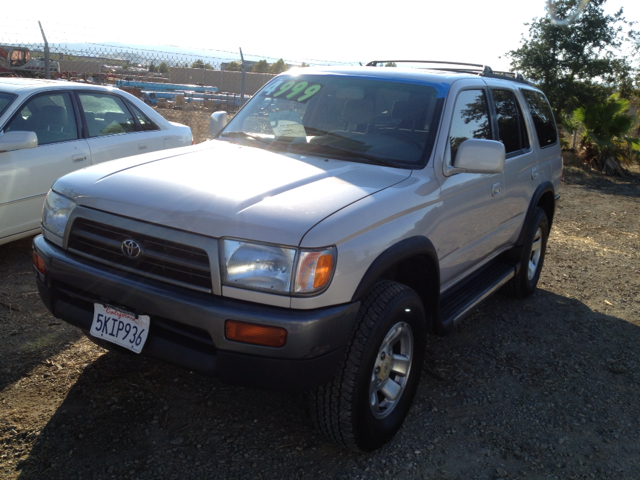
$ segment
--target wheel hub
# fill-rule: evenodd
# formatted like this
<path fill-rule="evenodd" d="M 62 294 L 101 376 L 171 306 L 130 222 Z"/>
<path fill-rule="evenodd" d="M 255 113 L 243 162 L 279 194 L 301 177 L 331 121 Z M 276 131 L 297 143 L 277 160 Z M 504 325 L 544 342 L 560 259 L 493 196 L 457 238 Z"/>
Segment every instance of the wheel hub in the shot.
<path fill-rule="evenodd" d="M 391 356 L 387 355 L 385 359 L 382 362 L 379 368 L 378 377 L 379 381 L 386 381 L 389 376 L 391 372 L 393 365 L 393 361 Z"/>
<path fill-rule="evenodd" d="M 410 372 L 413 356 L 413 334 L 409 323 L 401 321 L 391 328 L 382 342 L 375 361 L 369 387 L 369 397 L 371 411 L 374 417 L 379 419 L 384 418 L 393 411 L 404 391 Z"/>

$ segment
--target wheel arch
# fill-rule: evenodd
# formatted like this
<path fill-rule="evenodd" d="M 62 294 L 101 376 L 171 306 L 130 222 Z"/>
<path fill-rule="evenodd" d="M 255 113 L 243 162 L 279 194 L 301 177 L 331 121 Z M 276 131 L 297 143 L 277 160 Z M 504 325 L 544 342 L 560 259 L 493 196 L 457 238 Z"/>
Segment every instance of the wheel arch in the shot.
<path fill-rule="evenodd" d="M 521 231 L 516 244 L 519 248 L 523 246 L 527 236 L 527 227 L 530 223 L 536 208 L 539 207 L 545 211 L 548 221 L 549 229 L 551 229 L 555 213 L 556 203 L 556 198 L 554 186 L 550 181 L 545 181 L 540 184 L 536 190 L 529 205 Z"/>
<path fill-rule="evenodd" d="M 422 301 L 427 317 L 429 331 L 433 331 L 439 320 L 439 311 L 438 307 L 440 286 L 440 276 L 437 252 L 432 242 L 424 236 L 414 236 L 402 240 L 385 250 L 374 260 L 365 273 L 353 295 L 352 301 L 358 301 L 363 299 L 379 280 L 385 279 L 394 281 L 405 285 L 416 291 Z"/>

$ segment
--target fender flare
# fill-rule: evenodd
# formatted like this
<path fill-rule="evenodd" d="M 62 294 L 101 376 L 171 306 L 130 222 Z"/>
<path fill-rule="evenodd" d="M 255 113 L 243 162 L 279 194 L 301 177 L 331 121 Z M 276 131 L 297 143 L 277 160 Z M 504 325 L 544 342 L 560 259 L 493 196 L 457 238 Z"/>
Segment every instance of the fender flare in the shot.
<path fill-rule="evenodd" d="M 544 181 L 539 185 L 534 193 L 526 214 L 524 222 L 523 222 L 521 231 L 516 242 L 516 247 L 521 247 L 524 245 L 527 234 L 527 228 L 533 216 L 535 209 L 539 204 L 540 199 L 545 193 L 550 192 L 555 197 L 555 189 L 553 185 L 550 181 Z M 551 228 L 553 219 L 553 215 L 548 219 L 549 223 L 549 228 Z M 555 199 L 554 201 L 553 208 L 555 213 Z"/>
<path fill-rule="evenodd" d="M 371 264 L 362 278 L 352 297 L 352 302 L 362 300 L 381 277 L 387 271 L 393 266 L 404 260 L 416 255 L 426 255 L 430 257 L 435 267 L 436 280 L 436 301 L 439 296 L 440 278 L 438 254 L 435 247 L 431 241 L 426 237 L 417 235 L 402 240 L 383 251 Z"/>

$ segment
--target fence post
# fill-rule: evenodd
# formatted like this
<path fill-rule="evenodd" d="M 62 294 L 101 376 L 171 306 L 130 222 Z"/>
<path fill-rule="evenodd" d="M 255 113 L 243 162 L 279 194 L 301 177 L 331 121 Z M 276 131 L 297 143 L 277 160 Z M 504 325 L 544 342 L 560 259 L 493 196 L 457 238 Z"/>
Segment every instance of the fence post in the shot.
<path fill-rule="evenodd" d="M 38 21 L 39 26 L 41 31 L 44 42 L 44 59 L 45 79 L 51 79 L 49 66 L 50 62 L 50 55 L 48 43 L 40 21 Z"/>
<path fill-rule="evenodd" d="M 240 47 L 240 52 L 242 65 L 241 84 L 241 105 L 244 105 L 245 90 L 246 70 L 246 65 L 244 61 L 244 59 L 241 48 Z"/>

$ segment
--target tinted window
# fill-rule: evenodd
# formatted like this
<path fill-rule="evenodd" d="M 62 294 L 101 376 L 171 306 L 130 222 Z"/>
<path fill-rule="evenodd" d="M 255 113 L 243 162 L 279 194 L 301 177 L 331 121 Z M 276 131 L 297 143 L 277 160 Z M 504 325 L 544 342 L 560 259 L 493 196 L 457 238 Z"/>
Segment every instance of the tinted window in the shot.
<path fill-rule="evenodd" d="M 433 144 L 441 101 L 438 97 L 438 86 L 374 80 L 355 77 L 320 75 L 278 76 L 256 94 L 242 110 L 236 114 L 219 137 L 224 140 L 243 143 L 254 147 L 319 155 L 327 155 L 349 161 L 369 163 L 383 163 L 401 167 L 410 167 L 421 163 L 428 154 Z"/>
<path fill-rule="evenodd" d="M 0 115 L 2 115 L 6 109 L 12 102 L 15 99 L 16 95 L 0 92 Z"/>
<path fill-rule="evenodd" d="M 32 131 L 36 133 L 39 145 L 78 139 L 78 135 L 74 111 L 69 94 L 61 93 L 59 94 L 49 94 L 36 96 L 23 105 L 6 127 L 4 131 Z"/>
<path fill-rule="evenodd" d="M 539 142 L 540 147 L 544 147 L 553 144 L 557 141 L 557 131 L 552 111 L 546 99 L 542 93 L 529 90 L 522 90 L 533 119 Z"/>
<path fill-rule="evenodd" d="M 128 103 L 130 109 L 136 117 L 143 131 L 158 130 L 160 129 L 145 115 L 136 107 Z"/>
<path fill-rule="evenodd" d="M 498 133 L 500 141 L 504 144 L 506 154 L 529 148 L 528 136 L 520 107 L 513 92 L 506 90 L 492 90 L 492 94 L 498 127 Z"/>
<path fill-rule="evenodd" d="M 132 116 L 124 104 L 123 100 L 114 95 L 98 94 L 80 93 L 79 97 L 85 116 L 90 137 L 118 134 L 131 132 L 135 131 L 135 123 Z"/>
<path fill-rule="evenodd" d="M 481 139 L 491 139 L 491 133 L 486 96 L 483 90 L 466 90 L 459 94 L 455 104 L 450 132 L 451 160 L 453 165 L 459 145 L 469 138 Z"/>

